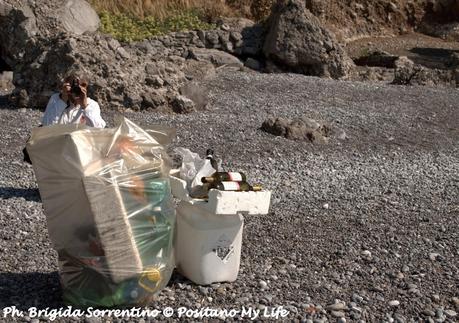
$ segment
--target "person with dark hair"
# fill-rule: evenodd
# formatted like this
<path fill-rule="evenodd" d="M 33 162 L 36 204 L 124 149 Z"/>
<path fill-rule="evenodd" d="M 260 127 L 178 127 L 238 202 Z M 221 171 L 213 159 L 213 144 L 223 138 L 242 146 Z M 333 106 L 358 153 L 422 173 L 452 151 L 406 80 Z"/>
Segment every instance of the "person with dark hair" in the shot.
<path fill-rule="evenodd" d="M 53 94 L 48 103 L 42 121 L 43 126 L 47 126 L 57 124 L 85 124 L 92 127 L 104 128 L 106 124 L 101 115 L 99 104 L 87 96 L 88 87 L 89 83 L 87 78 L 72 73 L 65 77 L 60 93 Z"/>
<path fill-rule="evenodd" d="M 84 124 L 88 126 L 99 128 L 104 128 L 106 124 L 102 118 L 99 104 L 87 96 L 87 92 L 89 83 L 87 78 L 78 75 L 74 73 L 69 73 L 64 79 L 62 83 L 61 91 L 52 95 L 49 100 L 40 126 L 49 126 L 57 124 Z M 24 161 L 31 164 L 31 160 L 26 148 L 23 148 L 23 157 Z"/>

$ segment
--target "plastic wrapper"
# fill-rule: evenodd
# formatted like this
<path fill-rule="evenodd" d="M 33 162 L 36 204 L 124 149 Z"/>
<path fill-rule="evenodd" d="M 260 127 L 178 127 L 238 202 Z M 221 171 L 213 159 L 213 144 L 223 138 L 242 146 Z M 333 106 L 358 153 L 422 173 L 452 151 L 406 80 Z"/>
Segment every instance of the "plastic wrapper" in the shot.
<path fill-rule="evenodd" d="M 115 129 L 97 129 L 79 125 L 52 126 L 34 129 L 27 146 L 33 165 L 47 220 L 49 236 L 58 254 L 61 283 L 65 302 L 80 307 L 106 307 L 139 305 L 148 303 L 169 281 L 174 265 L 172 244 L 175 221 L 175 211 L 171 195 L 169 179 L 170 163 L 165 150 L 175 134 L 171 129 L 159 128 L 143 129 L 124 118 Z"/>
<path fill-rule="evenodd" d="M 217 171 L 213 168 L 210 161 L 207 159 L 203 159 L 196 153 L 191 152 L 189 149 L 179 147 L 175 148 L 175 152 L 181 156 L 182 160 L 182 164 L 180 168 L 180 178 L 186 181 L 187 185 L 187 189 L 190 195 L 190 196 L 198 198 L 198 197 L 207 196 L 208 189 L 204 188 L 201 181 L 202 177 L 210 176 Z M 217 160 L 217 168 L 221 167 L 221 160 Z"/>
<path fill-rule="evenodd" d="M 191 152 L 190 150 L 182 147 L 178 147 L 173 150 L 181 156 L 182 162 L 180 169 L 180 177 L 187 182 L 187 188 L 190 192 L 194 181 L 199 170 L 203 167 L 205 163 L 205 159 L 203 159 L 196 153 Z"/>

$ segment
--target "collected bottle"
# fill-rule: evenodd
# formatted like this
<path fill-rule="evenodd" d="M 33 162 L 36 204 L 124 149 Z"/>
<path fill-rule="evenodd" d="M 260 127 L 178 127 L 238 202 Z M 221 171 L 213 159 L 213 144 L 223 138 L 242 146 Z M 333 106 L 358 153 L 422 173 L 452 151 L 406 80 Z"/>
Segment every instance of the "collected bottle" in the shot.
<path fill-rule="evenodd" d="M 208 183 L 225 182 L 245 182 L 246 180 L 246 176 L 244 173 L 240 172 L 215 172 L 212 176 L 202 177 L 201 181 L 204 183 Z"/>
<path fill-rule="evenodd" d="M 209 160 L 210 160 L 211 166 L 216 170 L 214 171 L 218 171 L 218 166 L 217 162 L 214 157 L 214 153 L 213 149 L 207 149 L 206 154 L 206 159 Z"/>
<path fill-rule="evenodd" d="M 220 181 L 222 182 L 217 182 L 213 183 L 210 188 L 214 188 L 223 191 L 260 191 L 262 190 L 262 186 L 258 184 L 251 185 L 244 181 L 239 182 L 229 181 Z"/>

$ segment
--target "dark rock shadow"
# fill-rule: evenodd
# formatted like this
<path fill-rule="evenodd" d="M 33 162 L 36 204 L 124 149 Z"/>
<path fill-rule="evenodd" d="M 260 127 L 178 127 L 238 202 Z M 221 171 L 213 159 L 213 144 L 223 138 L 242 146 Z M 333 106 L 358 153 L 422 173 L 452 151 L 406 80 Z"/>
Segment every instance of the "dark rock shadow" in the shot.
<path fill-rule="evenodd" d="M 183 283 L 188 284 L 195 284 L 181 274 L 177 269 L 174 269 L 174 270 L 168 283 L 167 286 L 171 287 L 175 286 L 180 283 L 183 284 Z"/>
<path fill-rule="evenodd" d="M 425 10 L 424 16 L 423 16 L 421 21 L 422 25 L 435 23 L 440 24 L 451 23 L 449 22 L 459 21 L 459 15 L 458 11 L 459 5 L 456 1 L 438 1 L 436 6 L 434 1 L 428 1 L 424 10 Z"/>
<path fill-rule="evenodd" d="M 262 50 L 267 31 L 265 27 L 261 24 L 255 24 L 255 25 L 248 27 L 243 28 L 241 32 L 243 46 L 238 50 L 236 50 L 236 54 L 243 58 L 253 57 L 259 59 L 263 58 Z"/>
<path fill-rule="evenodd" d="M 417 64 L 419 64 L 429 68 L 447 69 L 456 64 L 457 64 L 456 59 L 453 54 L 459 53 L 459 50 L 440 48 L 432 48 L 416 47 L 409 50 L 413 54 L 408 57 Z"/>
<path fill-rule="evenodd" d="M 8 95 L 0 95 L 0 108 L 8 107 L 10 104 Z"/>
<path fill-rule="evenodd" d="M 0 187 L 0 199 L 21 198 L 23 198 L 28 201 L 39 202 L 41 202 L 41 198 L 38 189 L 22 188 L 4 187 Z"/>
<path fill-rule="evenodd" d="M 62 296 L 58 272 L 57 271 L 49 273 L 41 273 L 37 272 L 27 273 L 0 273 L 0 309 L 11 306 L 15 306 L 19 310 L 26 311 L 31 307 L 35 307 L 42 309 L 47 307 L 54 308 L 58 308 L 64 306 L 62 302 Z"/>
<path fill-rule="evenodd" d="M 411 52 L 418 55 L 436 58 L 441 57 L 445 58 L 449 58 L 453 53 L 458 53 L 459 51 L 459 50 L 448 49 L 442 48 L 427 48 L 415 47 L 410 50 L 410 52 Z"/>

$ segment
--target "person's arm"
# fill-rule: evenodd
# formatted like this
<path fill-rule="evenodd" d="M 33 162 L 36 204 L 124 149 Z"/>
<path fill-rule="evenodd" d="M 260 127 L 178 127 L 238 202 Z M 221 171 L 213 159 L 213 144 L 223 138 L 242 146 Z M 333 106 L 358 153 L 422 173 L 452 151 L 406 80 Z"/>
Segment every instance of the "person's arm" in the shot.
<path fill-rule="evenodd" d="M 106 125 L 105 121 L 102 119 L 101 114 L 100 107 L 98 103 L 96 101 L 88 99 L 88 104 L 84 110 L 83 108 L 83 114 L 87 121 L 87 125 L 90 126 L 98 128 L 104 128 Z"/>
<path fill-rule="evenodd" d="M 49 100 L 46 107 L 45 112 L 42 119 L 42 124 L 43 126 L 47 126 L 51 124 L 55 116 L 56 111 L 55 102 L 55 95 L 52 95 Z"/>
<path fill-rule="evenodd" d="M 58 124 L 67 124 L 69 123 L 68 108 L 66 108 L 62 113 L 59 119 Z"/>
<path fill-rule="evenodd" d="M 51 125 L 60 119 L 60 110 L 59 105 L 61 101 L 68 104 L 68 98 L 69 100 L 68 93 L 71 87 L 69 82 L 63 82 L 60 92 L 52 95 L 49 100 L 42 120 L 42 125 L 46 126 Z"/>

